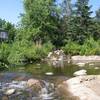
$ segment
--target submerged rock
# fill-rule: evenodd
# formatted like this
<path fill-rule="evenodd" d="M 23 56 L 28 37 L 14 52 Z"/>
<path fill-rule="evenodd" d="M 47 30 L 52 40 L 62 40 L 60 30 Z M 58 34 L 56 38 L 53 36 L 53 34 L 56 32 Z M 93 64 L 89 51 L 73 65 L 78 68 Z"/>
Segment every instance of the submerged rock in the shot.
<path fill-rule="evenodd" d="M 75 74 L 72 75 L 76 76 L 80 76 L 87 75 L 86 71 L 87 72 L 86 70 L 80 70 L 73 73 Z"/>
<path fill-rule="evenodd" d="M 48 72 L 44 74 L 50 76 L 53 75 L 53 72 Z"/>
<path fill-rule="evenodd" d="M 77 63 L 76 65 L 80 66 L 81 67 L 85 66 L 86 63 Z"/>
<path fill-rule="evenodd" d="M 98 67 L 93 68 L 96 69 L 96 70 L 100 68 Z"/>

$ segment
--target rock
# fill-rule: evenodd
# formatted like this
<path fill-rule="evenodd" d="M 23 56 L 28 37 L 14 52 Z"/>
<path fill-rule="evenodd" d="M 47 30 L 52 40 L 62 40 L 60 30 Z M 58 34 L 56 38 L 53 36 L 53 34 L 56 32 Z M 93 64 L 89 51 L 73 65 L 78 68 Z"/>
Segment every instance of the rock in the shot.
<path fill-rule="evenodd" d="M 37 65 L 39 66 L 42 65 L 38 63 Z"/>
<path fill-rule="evenodd" d="M 47 57 L 47 62 L 51 65 L 59 67 L 62 67 L 62 62 L 67 61 L 68 60 L 66 56 L 67 55 L 65 55 L 63 50 L 56 50 L 54 51 L 49 53 Z M 64 65 L 63 64 L 63 66 L 64 66 Z"/>
<path fill-rule="evenodd" d="M 90 63 L 89 66 L 93 66 L 94 64 L 95 63 Z"/>
<path fill-rule="evenodd" d="M 52 54 L 52 52 L 49 52 L 48 56 L 47 56 L 49 59 Z"/>
<path fill-rule="evenodd" d="M 6 90 L 4 94 L 9 95 L 13 95 L 11 94 L 15 93 L 15 89 L 10 89 Z"/>
<path fill-rule="evenodd" d="M 55 61 L 58 59 L 56 57 L 51 57 L 53 58 L 50 60 Z"/>
<path fill-rule="evenodd" d="M 69 87 L 65 90 L 68 91 L 74 96 L 78 96 L 79 98 L 79 100 L 100 100 L 100 75 L 90 75 L 86 76 L 81 76 L 72 78 L 68 80 L 66 80 L 65 88 L 67 87 Z M 82 82 L 79 81 L 83 80 L 82 81 Z"/>
<path fill-rule="evenodd" d="M 27 81 L 27 85 L 30 87 L 34 86 L 41 87 L 40 81 L 35 79 L 30 79 Z"/>
<path fill-rule="evenodd" d="M 81 62 L 84 63 L 89 63 L 96 62 L 100 62 L 100 56 L 94 56 L 96 55 L 88 56 L 82 56 L 78 55 L 76 56 L 72 56 L 71 59 L 74 64 L 77 63 Z"/>
<path fill-rule="evenodd" d="M 3 95 L 2 100 L 8 100 L 10 99 L 6 96 L 4 96 Z"/>
<path fill-rule="evenodd" d="M 99 67 L 95 67 L 94 69 L 99 69 Z"/>
<path fill-rule="evenodd" d="M 54 74 L 52 72 L 48 72 L 44 74 L 47 75 L 49 76 Z"/>
<path fill-rule="evenodd" d="M 82 76 L 88 74 L 86 72 L 88 71 L 85 70 L 81 70 L 74 72 L 74 74 L 72 75 L 77 76 Z"/>
<path fill-rule="evenodd" d="M 77 65 L 81 67 L 85 66 L 85 63 L 77 63 Z"/>

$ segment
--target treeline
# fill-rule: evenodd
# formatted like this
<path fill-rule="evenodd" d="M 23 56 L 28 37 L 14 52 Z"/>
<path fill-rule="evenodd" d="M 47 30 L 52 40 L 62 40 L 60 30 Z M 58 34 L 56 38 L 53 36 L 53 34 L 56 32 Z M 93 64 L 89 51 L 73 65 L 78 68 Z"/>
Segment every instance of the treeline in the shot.
<path fill-rule="evenodd" d="M 0 27 L 8 31 L 9 34 L 8 41 L 5 41 L 1 42 L 0 47 L 0 61 L 9 64 L 19 64 L 28 63 L 34 61 L 40 60 L 45 57 L 48 53 L 49 52 L 54 49 L 62 49 L 64 50 L 66 54 L 75 55 L 100 55 L 100 10 L 99 8 L 96 12 L 96 16 L 92 17 L 91 14 L 94 12 L 90 10 L 92 6 L 89 6 L 89 0 L 77 0 L 75 4 L 72 4 L 71 0 L 63 0 L 59 3 L 55 0 L 25 0 L 23 1 L 24 9 L 24 13 L 20 14 L 21 18 L 21 22 L 18 25 L 18 27 L 15 27 L 10 23 L 3 20 L 0 20 Z"/>

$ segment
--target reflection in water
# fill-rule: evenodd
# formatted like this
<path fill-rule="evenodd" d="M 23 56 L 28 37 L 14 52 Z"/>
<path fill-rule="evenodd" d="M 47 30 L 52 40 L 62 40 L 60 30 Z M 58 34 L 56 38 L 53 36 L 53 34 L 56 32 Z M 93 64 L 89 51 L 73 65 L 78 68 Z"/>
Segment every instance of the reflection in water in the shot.
<path fill-rule="evenodd" d="M 23 68 L 23 66 L 19 67 L 21 66 L 17 67 L 13 67 L 13 66 L 9 68 L 8 72 L 21 72 L 28 73 L 35 76 L 40 76 L 41 77 L 45 76 L 45 73 L 50 72 L 51 72 L 55 75 L 54 76 L 58 75 L 62 76 L 63 75 L 68 77 L 72 77 L 74 72 L 79 70 L 83 69 L 87 70 L 87 74 L 91 75 L 92 74 L 100 74 L 100 63 L 96 63 L 92 66 L 91 67 L 88 63 L 85 67 L 80 67 L 76 65 L 65 63 L 67 62 L 64 62 L 64 66 L 62 67 L 57 67 L 51 66 L 45 63 L 36 64 L 32 64 L 24 66 Z M 94 68 L 97 67 L 98 67 L 98 69 Z"/>

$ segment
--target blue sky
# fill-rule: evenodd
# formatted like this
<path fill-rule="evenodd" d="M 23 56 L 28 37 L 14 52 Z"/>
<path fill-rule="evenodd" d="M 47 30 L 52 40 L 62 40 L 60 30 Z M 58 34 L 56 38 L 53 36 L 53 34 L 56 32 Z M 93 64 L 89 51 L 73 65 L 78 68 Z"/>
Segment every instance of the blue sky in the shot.
<path fill-rule="evenodd" d="M 19 15 L 19 14 L 23 12 L 23 7 L 22 0 L 0 0 L 0 18 L 4 19 L 15 24 L 20 20 Z M 90 0 L 90 3 L 88 4 L 93 5 L 92 10 L 95 12 L 100 6 L 100 0 Z M 72 2 L 75 2 L 77 0 L 72 0 Z M 91 15 L 93 16 L 96 14 Z M 61 0 L 57 0 L 59 1 Z"/>
<path fill-rule="evenodd" d="M 0 18 L 4 19 L 15 24 L 19 21 L 19 14 L 23 12 L 23 7 L 22 0 L 0 0 Z"/>

